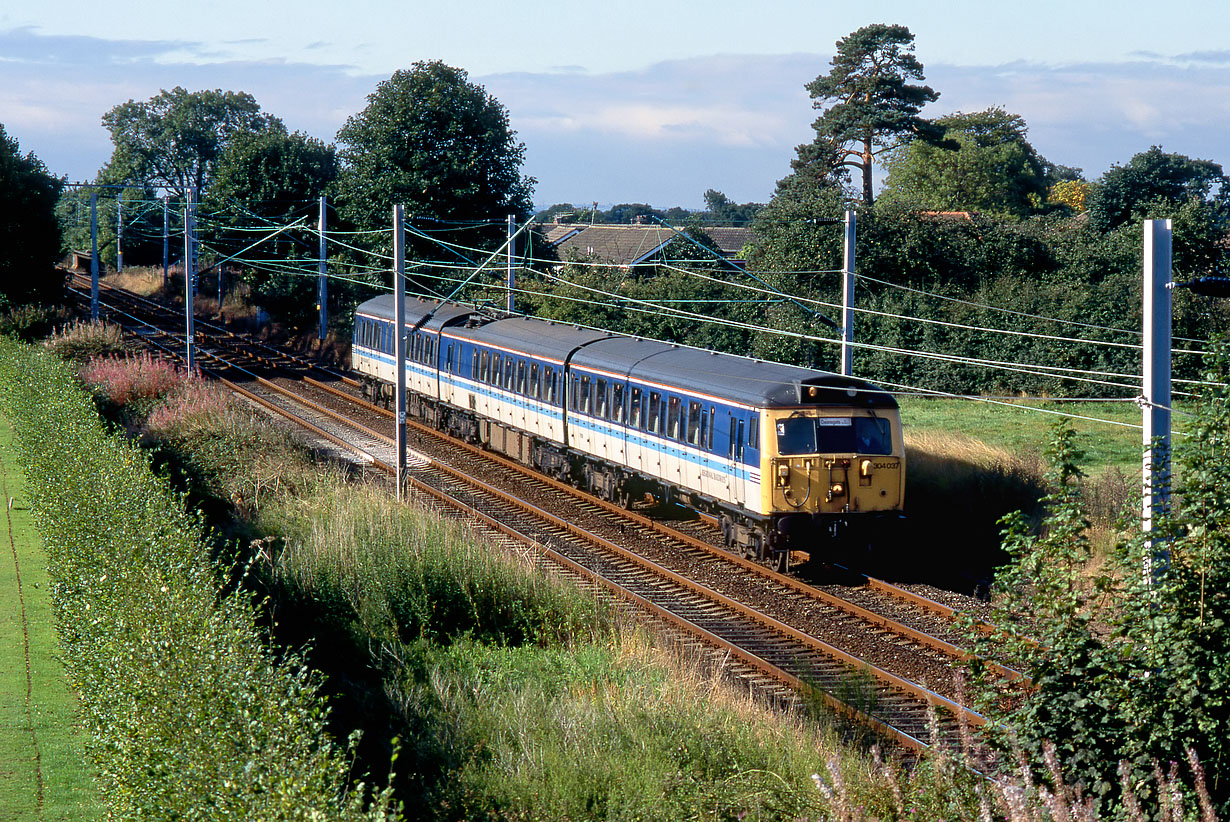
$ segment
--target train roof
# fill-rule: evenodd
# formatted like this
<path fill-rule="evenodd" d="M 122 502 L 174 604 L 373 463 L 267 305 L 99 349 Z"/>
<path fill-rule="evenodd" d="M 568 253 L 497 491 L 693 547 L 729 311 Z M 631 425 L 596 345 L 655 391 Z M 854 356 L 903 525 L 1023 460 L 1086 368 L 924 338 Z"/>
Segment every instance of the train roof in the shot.
<path fill-rule="evenodd" d="M 562 362 L 570 357 L 577 366 L 629 376 L 644 381 L 683 388 L 751 406 L 840 405 L 873 408 L 897 408 L 897 403 L 890 393 L 863 380 L 822 371 L 708 351 L 533 318 L 511 317 L 502 319 L 452 303 L 406 297 L 406 322 L 437 332 L 448 326 L 451 335 L 520 352 L 537 358 Z M 394 317 L 394 296 L 388 293 L 362 303 L 357 312 L 392 321 Z"/>
<path fill-rule="evenodd" d="M 443 327 L 461 322 L 470 317 L 475 311 L 456 304 L 435 300 L 428 301 L 413 297 L 406 297 L 404 301 L 406 309 L 406 323 L 412 326 L 421 323 L 421 327 L 436 333 Z M 391 321 L 395 321 L 395 297 L 391 294 L 384 294 L 363 302 L 357 307 L 356 312 Z"/>
<path fill-rule="evenodd" d="M 683 388 L 756 407 L 816 405 L 836 405 L 875 408 L 897 408 L 897 403 L 890 393 L 865 381 L 821 371 L 630 337 L 615 336 L 586 346 L 573 357 L 573 365 L 611 371 L 645 381 Z"/>
<path fill-rule="evenodd" d="M 586 329 L 571 325 L 529 318 L 512 317 L 504 319 L 493 319 L 478 323 L 472 323 L 450 330 L 451 335 L 470 339 L 481 344 L 514 350 L 539 359 L 564 363 L 573 351 L 594 341 L 608 338 L 612 336 L 609 332 Z"/>

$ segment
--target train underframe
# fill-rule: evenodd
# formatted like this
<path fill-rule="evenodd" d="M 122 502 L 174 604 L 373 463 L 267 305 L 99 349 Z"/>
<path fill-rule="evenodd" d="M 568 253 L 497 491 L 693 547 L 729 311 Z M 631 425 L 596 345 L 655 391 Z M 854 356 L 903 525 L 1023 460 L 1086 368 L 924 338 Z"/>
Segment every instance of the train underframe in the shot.
<path fill-rule="evenodd" d="M 407 417 L 463 441 L 499 453 L 556 480 L 584 490 L 598 498 L 628 509 L 644 500 L 660 506 L 679 505 L 717 521 L 729 551 L 785 571 L 789 566 L 791 550 L 805 551 L 813 555 L 820 546 L 832 552 L 841 544 L 843 554 L 866 542 L 865 514 L 858 516 L 858 523 L 843 515 L 815 515 L 795 513 L 759 516 L 704 495 L 642 475 L 460 408 L 407 391 Z M 395 387 L 383 381 L 366 378 L 362 379 L 364 398 L 391 408 L 395 395 Z"/>

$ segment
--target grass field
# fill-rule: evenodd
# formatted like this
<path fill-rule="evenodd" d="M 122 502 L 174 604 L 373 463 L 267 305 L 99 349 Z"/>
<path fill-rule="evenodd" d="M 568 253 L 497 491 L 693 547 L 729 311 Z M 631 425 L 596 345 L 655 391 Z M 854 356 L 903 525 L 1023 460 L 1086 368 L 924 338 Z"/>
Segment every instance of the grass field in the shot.
<path fill-rule="evenodd" d="M 1081 468 L 1092 475 L 1116 466 L 1126 474 L 1140 472 L 1142 457 L 1141 410 L 1132 402 L 1015 402 L 1009 405 L 972 400 L 901 398 L 902 423 L 908 433 L 926 431 L 959 432 L 993 446 L 1023 456 L 1042 454 L 1050 440 L 1052 427 L 1062 414 L 1067 416 L 1077 434 L 1077 445 L 1087 453 Z M 1180 429 L 1184 418 L 1176 413 L 1174 423 Z M 1095 422 L 1077 417 L 1092 418 L 1111 422 Z"/>
<path fill-rule="evenodd" d="M 0 647 L 0 820 L 85 820 L 101 818 L 101 802 L 89 773 L 75 720 L 76 702 L 57 657 L 58 641 L 54 628 L 43 545 L 33 527 L 24 493 L 24 482 L 12 448 L 12 429 L 7 420 L 0 419 L 0 512 Z"/>

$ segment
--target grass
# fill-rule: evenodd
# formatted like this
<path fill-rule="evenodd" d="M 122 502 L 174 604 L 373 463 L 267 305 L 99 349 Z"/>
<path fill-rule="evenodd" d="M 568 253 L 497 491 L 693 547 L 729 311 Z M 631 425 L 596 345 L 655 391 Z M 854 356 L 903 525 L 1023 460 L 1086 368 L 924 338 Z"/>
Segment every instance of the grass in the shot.
<path fill-rule="evenodd" d="M 1140 429 L 1141 411 L 1133 403 L 1047 402 L 1016 402 L 1006 405 L 967 400 L 901 398 L 902 424 L 908 432 L 959 432 L 995 448 L 1017 455 L 1040 455 L 1050 437 L 1050 429 L 1056 419 L 1054 412 L 1102 419 L 1137 426 L 1133 428 L 1078 419 L 1072 419 L 1078 446 L 1086 451 L 1083 467 L 1091 476 L 1116 467 L 1129 474 L 1140 471 L 1142 444 Z M 1180 425 L 1183 418 L 1176 416 L 1176 425 Z"/>
<path fill-rule="evenodd" d="M 44 549 L 32 526 L 22 477 L 12 446 L 12 427 L 6 420 L 0 419 L 0 489 L 6 514 L 0 518 L 0 682 L 0 820 L 87 820 L 100 818 L 102 803 L 87 766 L 77 715 L 78 705 L 59 660 Z M 27 681 L 26 654 L 28 646 L 30 667 Z"/>

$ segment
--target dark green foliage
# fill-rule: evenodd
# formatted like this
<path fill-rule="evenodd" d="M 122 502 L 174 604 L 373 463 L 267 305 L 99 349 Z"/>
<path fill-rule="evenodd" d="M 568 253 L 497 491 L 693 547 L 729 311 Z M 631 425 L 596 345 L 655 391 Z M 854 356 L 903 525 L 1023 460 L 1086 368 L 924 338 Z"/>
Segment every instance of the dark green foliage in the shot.
<path fill-rule="evenodd" d="M 744 225 L 754 219 L 758 211 L 763 208 L 764 204 L 751 202 L 742 204 L 738 204 L 731 200 L 723 193 L 710 188 L 704 195 L 707 209 L 706 216 L 708 220 L 717 223 L 725 223 L 737 225 Z"/>
<path fill-rule="evenodd" d="M 972 211 L 992 215 L 1022 217 L 1041 209 L 1046 193 L 1046 165 L 1026 139 L 1027 128 L 1023 119 L 1000 108 L 969 114 L 960 113 L 935 119 L 934 126 L 944 131 L 945 139 L 958 145 L 955 149 L 915 139 L 891 152 L 886 162 L 888 173 L 879 203 L 890 201 L 923 211 Z"/>
<path fill-rule="evenodd" d="M 349 118 L 337 134 L 341 167 L 335 188 L 344 218 L 359 229 L 386 229 L 391 223 L 393 205 L 404 204 L 407 221 L 486 221 L 512 214 L 522 221 L 531 211 L 532 178 L 520 176 L 525 147 L 516 141 L 505 108 L 482 87 L 470 81 L 466 72 L 437 61 L 419 62 L 407 70 L 399 70 L 376 87 L 363 111 Z M 503 233 L 502 223 L 467 237 L 450 236 L 450 240 L 472 246 L 496 243 Z M 435 260 L 439 248 L 412 237 L 407 253 Z"/>
<path fill-rule="evenodd" d="M 818 77 L 806 86 L 816 108 L 825 110 L 813 124 L 817 136 L 811 146 L 800 146 L 795 170 L 815 163 L 833 170 L 843 165 L 861 170 L 861 187 L 864 204 L 872 204 L 872 167 L 876 157 L 904 140 L 919 138 L 938 141 L 941 132 L 919 115 L 924 105 L 937 99 L 940 95 L 928 86 L 911 84 L 911 80 L 924 80 L 923 65 L 914 55 L 913 34 L 903 25 L 872 24 L 861 28 L 838 41 L 830 73 Z"/>
<path fill-rule="evenodd" d="M 218 160 L 215 179 L 202 206 L 220 216 L 206 225 L 201 237 L 207 248 L 222 257 L 242 252 L 245 257 L 278 262 L 243 269 L 242 279 L 251 286 L 252 301 L 279 320 L 301 327 L 316 318 L 319 197 L 337 176 L 337 162 L 334 147 L 300 133 L 289 133 L 279 124 L 262 131 L 241 133 L 228 143 Z M 336 282 L 330 290 L 330 305 L 335 309 L 348 304 L 345 282 Z M 302 227 L 274 234 L 280 228 L 302 221 Z"/>
<path fill-rule="evenodd" d="M 48 548 L 56 613 L 67 669 L 81 700 L 88 748 L 113 817 L 128 819 L 305 819 L 313 814 L 336 819 L 389 819 L 387 794 L 368 807 L 366 790 L 349 786 L 349 767 L 342 753 L 322 735 L 327 714 L 314 677 L 294 659 L 280 660 L 269 651 L 256 625 L 255 609 L 248 595 L 224 593 L 204 548 L 201 522 L 149 469 L 147 460 L 132 444 L 105 431 L 88 396 L 74 387 L 71 374 L 48 354 L 4 342 L 0 347 L 0 397 L 6 415 L 18 422 L 19 444 L 39 529 Z"/>
<path fill-rule="evenodd" d="M 1140 535 L 1121 544 L 1102 575 L 1090 578 L 1083 573 L 1090 556 L 1086 519 L 1075 490 L 1078 457 L 1068 429 L 1059 428 L 1052 453 L 1058 471 L 1041 535 L 1033 536 L 1018 517 L 1006 520 L 1005 547 L 1013 558 L 997 579 L 1001 607 L 996 623 L 1006 631 L 993 642 L 1024 663 L 1036 687 L 1002 718 L 1013 731 L 1013 741 L 1036 756 L 1047 739 L 1055 744 L 1065 774 L 1110 808 L 1120 801 L 1119 761 L 1142 800 L 1155 804 L 1150 778 L 1156 763 L 1183 762 L 1192 749 L 1204 765 L 1207 787 L 1221 814 L 1230 810 L 1230 662 L 1230 392 L 1230 348 L 1221 341 L 1213 343 L 1193 424 L 1175 449 L 1175 510 L 1162 517 L 1152 540 Z M 1022 641 L 1021 636 L 1033 637 L 1039 644 Z"/>
<path fill-rule="evenodd" d="M 277 118 L 263 113 L 254 98 L 248 93 L 217 90 L 190 92 L 178 86 L 140 103 L 130 100 L 109 110 L 101 120 L 111 134 L 115 151 L 99 177 L 101 183 L 130 183 L 166 186 L 180 199 L 192 188 L 202 193 L 212 181 L 218 160 L 231 140 L 244 133 L 258 132 L 281 124 Z"/>
<path fill-rule="evenodd" d="M 32 153 L 22 155 L 17 140 L 7 134 L 0 123 L 0 299 L 12 305 L 57 300 L 63 292 L 63 278 L 55 272 L 54 266 L 61 252 L 61 231 L 55 216 L 55 205 L 63 187 L 63 181 L 52 176 L 41 161 Z"/>
<path fill-rule="evenodd" d="M 1100 231 L 1109 231 L 1135 220 L 1164 218 L 1175 207 L 1192 200 L 1209 204 L 1223 227 L 1230 218 L 1230 182 L 1219 164 L 1205 160 L 1197 160 L 1178 154 L 1163 152 L 1159 145 L 1133 156 L 1124 166 L 1114 165 L 1090 190 L 1088 202 L 1089 222 Z"/>

